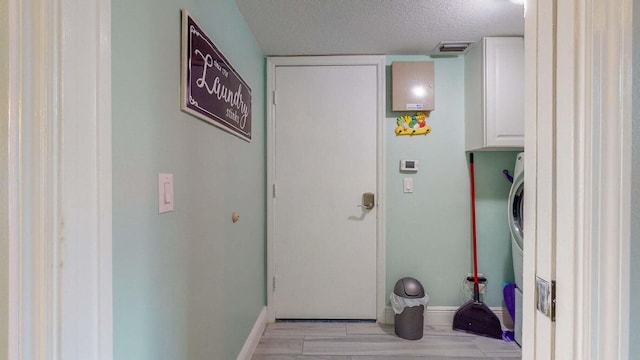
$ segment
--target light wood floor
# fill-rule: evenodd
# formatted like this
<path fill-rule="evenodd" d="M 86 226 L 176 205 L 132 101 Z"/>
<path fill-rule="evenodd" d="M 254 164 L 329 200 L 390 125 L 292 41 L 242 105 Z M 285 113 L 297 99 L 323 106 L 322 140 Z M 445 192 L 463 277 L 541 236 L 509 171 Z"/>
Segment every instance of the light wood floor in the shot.
<path fill-rule="evenodd" d="M 268 325 L 252 359 L 257 360 L 301 360 L 305 359 L 346 360 L 436 360 L 485 359 L 521 359 L 521 349 L 514 343 L 453 331 L 448 326 L 425 326 L 423 339 L 414 341 L 401 339 L 395 335 L 393 326 L 389 326 L 372 323 L 327 323 L 313 322 L 309 323 L 283 322 Z"/>

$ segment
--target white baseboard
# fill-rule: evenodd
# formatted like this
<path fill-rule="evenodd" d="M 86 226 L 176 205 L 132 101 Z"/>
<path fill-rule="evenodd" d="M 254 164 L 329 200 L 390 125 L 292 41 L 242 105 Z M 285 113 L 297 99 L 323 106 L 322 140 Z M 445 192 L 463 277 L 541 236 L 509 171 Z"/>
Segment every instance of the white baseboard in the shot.
<path fill-rule="evenodd" d="M 266 327 L 267 321 L 267 308 L 264 306 L 256 321 L 237 358 L 237 360 L 250 360 L 254 353 L 262 335 Z"/>
<path fill-rule="evenodd" d="M 447 306 L 427 306 L 427 310 L 424 317 L 424 325 L 435 326 L 439 325 L 446 326 L 453 326 L 453 318 L 458 308 L 459 307 Z M 394 324 L 394 317 L 395 313 L 391 307 L 387 306 L 385 309 L 385 314 L 383 322 L 385 324 Z M 502 307 L 490 307 L 490 310 L 492 310 L 500 320 L 504 326 L 505 321 L 503 321 L 504 312 Z"/>

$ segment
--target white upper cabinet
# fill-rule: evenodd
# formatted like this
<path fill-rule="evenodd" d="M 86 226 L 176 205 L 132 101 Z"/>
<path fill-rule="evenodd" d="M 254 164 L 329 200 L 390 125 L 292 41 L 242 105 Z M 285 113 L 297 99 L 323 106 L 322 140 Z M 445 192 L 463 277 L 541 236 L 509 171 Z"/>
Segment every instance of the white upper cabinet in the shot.
<path fill-rule="evenodd" d="M 524 148 L 524 43 L 522 37 L 488 37 L 477 43 L 473 44 L 465 56 L 465 111 L 466 123 L 465 130 L 466 150 L 519 150 Z"/>

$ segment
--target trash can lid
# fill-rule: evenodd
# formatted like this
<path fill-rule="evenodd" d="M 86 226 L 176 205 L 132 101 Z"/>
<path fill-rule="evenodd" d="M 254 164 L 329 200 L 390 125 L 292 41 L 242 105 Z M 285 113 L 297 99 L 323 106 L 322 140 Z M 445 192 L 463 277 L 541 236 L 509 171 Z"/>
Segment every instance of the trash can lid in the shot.
<path fill-rule="evenodd" d="M 425 296 L 424 289 L 421 283 L 417 280 L 408 276 L 397 281 L 394 288 L 394 293 L 399 296 L 409 298 L 420 298 Z"/>

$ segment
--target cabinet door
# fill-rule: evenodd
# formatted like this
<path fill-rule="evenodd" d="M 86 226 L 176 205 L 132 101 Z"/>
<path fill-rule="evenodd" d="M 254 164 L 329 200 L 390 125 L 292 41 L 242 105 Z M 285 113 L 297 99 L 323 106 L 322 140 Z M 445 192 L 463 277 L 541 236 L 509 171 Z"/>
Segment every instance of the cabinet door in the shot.
<path fill-rule="evenodd" d="M 434 110 L 434 61 L 394 61 L 392 64 L 392 111 L 430 111 Z"/>
<path fill-rule="evenodd" d="M 523 38 L 517 37 L 506 37 L 502 38 L 485 38 L 485 80 L 486 102 L 485 114 L 486 120 L 486 142 L 488 147 L 524 147 L 524 47 Z"/>

